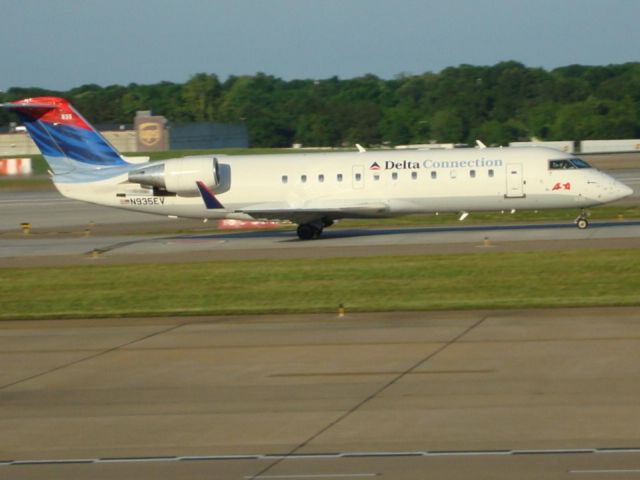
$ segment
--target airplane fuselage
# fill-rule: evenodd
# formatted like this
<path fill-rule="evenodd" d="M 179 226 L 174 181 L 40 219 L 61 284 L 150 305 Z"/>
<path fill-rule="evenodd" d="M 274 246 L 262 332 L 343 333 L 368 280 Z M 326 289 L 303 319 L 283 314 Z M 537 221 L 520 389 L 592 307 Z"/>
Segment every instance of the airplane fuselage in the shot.
<path fill-rule="evenodd" d="M 84 201 L 153 214 L 195 218 L 248 218 L 244 210 L 253 205 L 281 206 L 282 210 L 299 210 L 346 205 L 379 205 L 379 209 L 346 216 L 381 216 L 419 213 L 557 208 L 584 208 L 608 202 L 620 195 L 620 184 L 606 174 L 591 168 L 550 168 L 550 161 L 575 158 L 568 154 L 545 148 L 488 148 L 478 149 L 389 151 L 232 156 L 218 156 L 222 184 L 213 191 L 225 208 L 215 210 L 207 209 L 200 196 L 168 195 L 154 194 L 154 189 L 127 182 L 127 174 L 123 171 L 120 182 L 109 180 L 86 183 L 65 182 L 65 175 L 53 177 L 62 194 Z M 279 218 L 276 214 L 264 214 L 264 218 Z"/>

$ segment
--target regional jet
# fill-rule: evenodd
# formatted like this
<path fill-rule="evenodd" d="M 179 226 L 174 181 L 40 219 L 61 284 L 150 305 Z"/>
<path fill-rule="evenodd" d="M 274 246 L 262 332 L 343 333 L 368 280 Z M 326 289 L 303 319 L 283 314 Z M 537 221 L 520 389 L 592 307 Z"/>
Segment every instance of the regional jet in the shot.
<path fill-rule="evenodd" d="M 578 228 L 587 228 L 586 208 L 617 200 L 632 194 L 632 189 L 591 166 L 580 158 L 553 149 L 536 147 L 470 148 L 446 150 L 367 151 L 360 146 L 357 152 L 342 152 L 231 156 L 217 155 L 193 156 L 150 162 L 124 157 L 66 100 L 54 97 L 36 97 L 0 105 L 16 112 L 48 163 L 54 184 L 63 196 L 91 203 L 165 216 L 206 219 L 288 220 L 297 224 L 297 236 L 304 240 L 318 237 L 324 229 L 340 219 L 385 217 L 418 213 L 457 212 L 464 218 L 469 212 L 530 209 L 575 208 L 581 211 L 576 220 Z"/>

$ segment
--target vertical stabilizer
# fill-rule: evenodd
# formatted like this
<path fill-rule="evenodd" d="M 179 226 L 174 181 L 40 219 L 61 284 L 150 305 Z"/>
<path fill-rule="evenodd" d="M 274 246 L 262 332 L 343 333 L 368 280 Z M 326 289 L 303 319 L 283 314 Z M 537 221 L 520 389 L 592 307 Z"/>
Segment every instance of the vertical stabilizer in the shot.
<path fill-rule="evenodd" d="M 37 97 L 20 100 L 2 105 L 2 107 L 14 110 L 18 115 L 55 174 L 62 174 L 78 170 L 85 171 L 117 166 L 128 165 L 111 144 L 78 112 L 65 99 L 54 97 Z"/>

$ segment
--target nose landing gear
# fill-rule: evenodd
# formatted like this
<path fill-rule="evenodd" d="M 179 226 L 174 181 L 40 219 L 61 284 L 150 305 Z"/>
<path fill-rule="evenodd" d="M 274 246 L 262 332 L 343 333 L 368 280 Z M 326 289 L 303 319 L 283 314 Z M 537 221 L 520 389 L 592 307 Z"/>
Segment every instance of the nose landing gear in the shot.
<path fill-rule="evenodd" d="M 588 213 L 588 212 L 583 209 L 580 214 L 575 220 L 574 222 L 579 229 L 584 229 L 588 228 L 589 224 L 589 222 L 587 218 L 589 214 Z"/>

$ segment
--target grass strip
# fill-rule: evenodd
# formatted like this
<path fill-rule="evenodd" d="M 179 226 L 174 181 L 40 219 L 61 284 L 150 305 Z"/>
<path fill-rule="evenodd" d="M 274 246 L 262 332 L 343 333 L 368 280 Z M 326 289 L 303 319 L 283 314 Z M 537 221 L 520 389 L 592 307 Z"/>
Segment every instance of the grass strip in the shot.
<path fill-rule="evenodd" d="M 334 312 L 341 302 L 350 311 L 402 311 L 417 310 L 640 305 L 640 256 L 635 249 L 606 250 L 555 252 L 498 253 L 483 252 L 475 254 L 294 260 L 274 260 L 196 263 L 167 265 L 88 266 L 52 268 L 17 268 L 0 270 L 0 291 L 1 319 L 25 319 L 126 316 L 317 312 Z"/>

